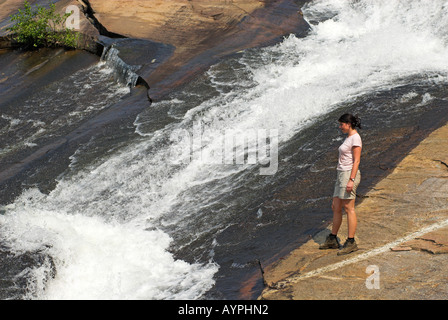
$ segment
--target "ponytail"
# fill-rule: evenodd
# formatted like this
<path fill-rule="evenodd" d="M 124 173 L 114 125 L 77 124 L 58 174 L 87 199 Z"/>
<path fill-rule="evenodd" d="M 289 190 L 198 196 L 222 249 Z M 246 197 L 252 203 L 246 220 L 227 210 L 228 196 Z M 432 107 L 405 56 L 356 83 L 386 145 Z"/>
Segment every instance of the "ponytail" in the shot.
<path fill-rule="evenodd" d="M 356 128 L 362 129 L 361 124 L 361 120 L 359 116 L 357 115 L 354 116 L 354 115 L 346 113 L 340 117 L 338 121 L 342 123 L 350 123 L 350 124 L 353 129 L 357 129 Z"/>

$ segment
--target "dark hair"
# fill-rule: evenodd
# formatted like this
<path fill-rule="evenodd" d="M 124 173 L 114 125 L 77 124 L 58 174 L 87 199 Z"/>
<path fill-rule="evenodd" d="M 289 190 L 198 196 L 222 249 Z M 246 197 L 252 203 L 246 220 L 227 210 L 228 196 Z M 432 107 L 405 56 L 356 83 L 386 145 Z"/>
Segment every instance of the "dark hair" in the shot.
<path fill-rule="evenodd" d="M 361 129 L 361 119 L 356 115 L 354 116 L 351 114 L 346 113 L 341 116 L 338 121 L 342 123 L 349 123 L 353 129 L 357 128 Z"/>

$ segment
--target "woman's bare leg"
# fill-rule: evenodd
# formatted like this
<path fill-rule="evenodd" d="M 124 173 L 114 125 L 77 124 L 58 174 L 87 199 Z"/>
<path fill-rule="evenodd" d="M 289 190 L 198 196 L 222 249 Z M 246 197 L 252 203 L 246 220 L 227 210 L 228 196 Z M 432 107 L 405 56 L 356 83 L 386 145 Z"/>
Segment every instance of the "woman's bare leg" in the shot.
<path fill-rule="evenodd" d="M 333 217 L 332 234 L 337 235 L 339 230 L 342 223 L 342 201 L 339 197 L 334 197 L 332 203 Z"/>
<path fill-rule="evenodd" d="M 348 232 L 348 238 L 354 238 L 356 232 L 357 224 L 357 219 L 355 211 L 355 199 L 351 199 L 353 200 L 342 200 L 342 206 L 347 214 Z"/>

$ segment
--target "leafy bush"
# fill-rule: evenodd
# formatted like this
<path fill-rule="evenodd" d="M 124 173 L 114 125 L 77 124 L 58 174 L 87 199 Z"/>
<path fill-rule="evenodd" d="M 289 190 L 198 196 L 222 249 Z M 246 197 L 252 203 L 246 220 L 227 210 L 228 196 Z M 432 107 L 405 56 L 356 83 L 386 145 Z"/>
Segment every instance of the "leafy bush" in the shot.
<path fill-rule="evenodd" d="M 60 47 L 76 48 L 78 39 L 78 33 L 70 29 L 65 27 L 65 22 L 71 13 L 61 15 L 55 12 L 55 4 L 50 4 L 48 9 L 38 5 L 33 9 L 29 3 L 25 1 L 23 9 L 19 9 L 17 14 L 11 16 L 11 21 L 16 22 L 13 26 L 7 29 L 14 34 L 14 39 L 28 48 L 32 47 L 36 48 L 41 47 Z"/>

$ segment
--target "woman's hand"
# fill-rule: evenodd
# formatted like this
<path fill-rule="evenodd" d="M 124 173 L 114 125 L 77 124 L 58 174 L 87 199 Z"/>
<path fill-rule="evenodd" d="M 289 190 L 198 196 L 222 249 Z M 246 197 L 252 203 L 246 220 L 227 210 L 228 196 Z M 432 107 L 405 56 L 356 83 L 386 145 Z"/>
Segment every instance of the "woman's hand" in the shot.
<path fill-rule="evenodd" d="M 354 182 L 351 180 L 350 179 L 346 187 L 346 189 L 347 193 L 351 193 L 353 189 L 354 185 Z"/>

